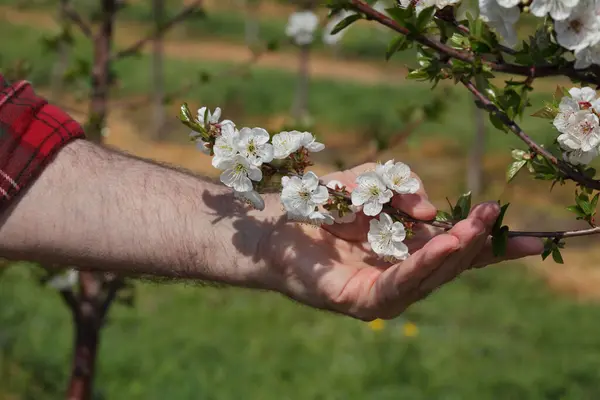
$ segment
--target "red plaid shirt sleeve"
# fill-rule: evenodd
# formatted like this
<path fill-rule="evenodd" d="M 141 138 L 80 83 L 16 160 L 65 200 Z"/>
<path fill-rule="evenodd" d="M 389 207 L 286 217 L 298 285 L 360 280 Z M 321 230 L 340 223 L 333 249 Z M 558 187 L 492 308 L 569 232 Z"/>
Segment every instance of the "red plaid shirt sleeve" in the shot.
<path fill-rule="evenodd" d="M 0 209 L 4 209 L 16 195 L 20 191 L 26 188 L 42 171 L 55 154 L 71 140 L 84 137 L 84 131 L 79 124 L 59 108 L 50 104 L 43 98 L 37 95 L 29 83 L 25 81 L 21 81 L 11 84 L 0 74 Z"/>

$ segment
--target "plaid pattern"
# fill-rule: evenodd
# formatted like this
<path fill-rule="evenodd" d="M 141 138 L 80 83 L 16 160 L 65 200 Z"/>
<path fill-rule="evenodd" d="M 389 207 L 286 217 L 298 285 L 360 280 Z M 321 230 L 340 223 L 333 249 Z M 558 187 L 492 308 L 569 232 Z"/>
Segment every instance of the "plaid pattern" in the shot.
<path fill-rule="evenodd" d="M 10 85 L 0 73 L 0 209 L 5 208 L 19 191 L 27 187 L 42 171 L 45 166 L 59 150 L 72 139 L 84 137 L 84 132 L 80 125 L 59 108 L 50 104 L 44 99 L 36 94 L 28 82 L 22 81 Z"/>

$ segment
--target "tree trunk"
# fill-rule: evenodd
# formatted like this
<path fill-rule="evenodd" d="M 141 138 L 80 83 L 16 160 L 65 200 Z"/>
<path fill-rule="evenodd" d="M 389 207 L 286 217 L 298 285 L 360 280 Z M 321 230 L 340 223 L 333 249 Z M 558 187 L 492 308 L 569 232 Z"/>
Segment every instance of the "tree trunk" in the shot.
<path fill-rule="evenodd" d="M 51 91 L 53 98 L 57 98 L 62 93 L 63 85 L 63 77 L 68 67 L 69 55 L 69 45 L 61 41 L 58 44 L 57 54 L 58 53 L 57 59 L 53 67 L 51 83 Z M 69 4 L 69 0 L 60 0 L 57 17 L 60 24 L 63 26 L 68 23 L 68 18 L 65 11 Z"/>
<path fill-rule="evenodd" d="M 117 9 L 115 0 L 102 0 L 102 11 L 101 24 L 98 33 L 94 36 L 93 51 L 93 60 L 91 96 L 89 119 L 86 128 L 86 134 L 90 140 L 97 142 L 101 142 L 103 128 L 105 127 L 108 109 L 108 100 L 110 84 L 110 61 L 114 19 Z"/>
<path fill-rule="evenodd" d="M 164 101 L 165 95 L 163 61 L 164 57 L 162 36 L 159 32 L 163 23 L 164 13 L 164 0 L 152 0 L 153 16 L 155 24 L 156 33 L 153 42 L 152 56 L 153 102 L 153 132 L 154 138 L 159 140 L 164 138 L 166 117 L 165 112 Z"/>
<path fill-rule="evenodd" d="M 96 359 L 100 336 L 101 323 L 101 319 L 95 306 L 88 302 L 80 302 L 80 307 L 76 312 L 74 317 L 75 335 L 75 344 L 73 358 L 71 375 L 68 392 L 68 400 L 88 400 L 92 398 L 93 382 L 95 373 Z"/>
<path fill-rule="evenodd" d="M 483 162 L 485 150 L 485 126 L 484 111 L 477 107 L 475 107 L 474 117 L 475 123 L 475 135 L 469 157 L 467 176 L 467 185 L 473 196 L 480 195 L 483 189 Z"/>
<path fill-rule="evenodd" d="M 292 115 L 296 120 L 300 120 L 306 117 L 308 113 L 309 80 L 309 65 L 310 45 L 300 46 L 299 61 L 299 66 L 297 86 L 295 94 L 295 97 L 292 108 Z"/>
<path fill-rule="evenodd" d="M 99 341 L 99 336 L 103 318 L 103 312 L 100 305 L 102 282 L 102 277 L 89 272 L 81 271 L 79 276 L 80 290 L 80 296 L 72 309 L 75 328 L 75 344 L 72 371 L 68 391 L 68 400 L 90 400 L 93 390 L 94 372 Z M 110 81 L 110 61 L 114 19 L 116 15 L 117 5 L 115 0 L 102 0 L 101 20 L 99 29 L 93 40 L 93 65 L 92 70 L 89 117 L 86 126 L 86 134 L 89 139 L 96 142 L 102 142 L 102 131 L 106 124 L 108 108 Z"/>

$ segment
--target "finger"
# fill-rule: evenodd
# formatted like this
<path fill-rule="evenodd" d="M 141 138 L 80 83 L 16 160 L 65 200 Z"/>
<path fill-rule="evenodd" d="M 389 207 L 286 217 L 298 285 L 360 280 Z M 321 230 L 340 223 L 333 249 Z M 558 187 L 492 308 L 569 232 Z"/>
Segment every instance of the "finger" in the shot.
<path fill-rule="evenodd" d="M 484 249 L 476 258 L 473 263 L 473 268 L 479 268 L 498 263 L 503 261 L 512 260 L 535 255 L 540 255 L 543 251 L 544 246 L 541 239 L 533 237 L 516 237 L 508 239 L 506 251 L 504 255 L 500 257 L 493 256 L 492 241 L 488 236 Z"/>
<path fill-rule="evenodd" d="M 423 280 L 416 294 L 418 298 L 420 298 L 446 283 L 454 279 L 471 266 L 477 256 L 482 250 L 489 234 L 499 213 L 499 208 L 497 203 L 483 203 L 474 208 L 467 219 L 458 223 L 458 224 L 448 232 L 459 239 L 460 249 L 449 257 L 439 269 L 433 272 L 430 276 Z"/>
<path fill-rule="evenodd" d="M 459 248 L 458 240 L 452 235 L 445 234 L 436 237 L 429 241 L 426 245 L 403 262 L 395 265 L 382 273 L 372 287 L 369 293 L 370 301 L 377 317 L 387 319 L 397 316 L 412 303 L 408 301 L 407 296 L 424 276 L 429 275 L 431 271 L 436 269 L 447 257 Z"/>

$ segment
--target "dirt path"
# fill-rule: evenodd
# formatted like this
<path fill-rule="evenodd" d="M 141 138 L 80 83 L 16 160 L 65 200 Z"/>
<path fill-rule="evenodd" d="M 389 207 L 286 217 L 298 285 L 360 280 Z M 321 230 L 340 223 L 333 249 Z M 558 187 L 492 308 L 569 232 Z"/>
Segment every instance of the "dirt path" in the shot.
<path fill-rule="evenodd" d="M 372 84 L 389 82 L 389 76 L 398 75 L 397 83 L 402 84 L 405 70 L 390 66 L 383 63 L 379 65 L 369 62 L 336 59 L 318 54 L 313 54 L 310 61 L 310 76 L 339 80 L 350 81 Z M 177 32 L 173 32 L 166 37 L 165 46 L 165 53 L 168 57 L 183 60 L 210 61 L 240 63 L 248 61 L 251 57 L 251 53 L 246 46 L 218 40 L 212 38 L 206 42 L 172 39 Z M 29 10 L 25 11 L 0 5 L 0 19 L 19 25 L 34 26 L 39 29 L 53 29 L 57 27 L 56 21 L 51 13 Z M 254 64 L 259 67 L 295 71 L 297 67 L 296 53 L 278 51 L 264 55 Z M 117 45 L 122 48 L 135 42 L 145 35 L 147 31 L 143 24 L 129 23 L 117 27 L 115 34 Z"/>

